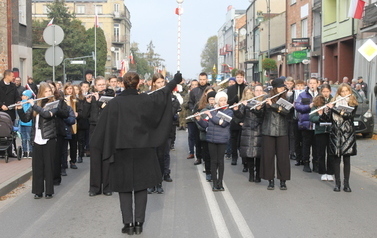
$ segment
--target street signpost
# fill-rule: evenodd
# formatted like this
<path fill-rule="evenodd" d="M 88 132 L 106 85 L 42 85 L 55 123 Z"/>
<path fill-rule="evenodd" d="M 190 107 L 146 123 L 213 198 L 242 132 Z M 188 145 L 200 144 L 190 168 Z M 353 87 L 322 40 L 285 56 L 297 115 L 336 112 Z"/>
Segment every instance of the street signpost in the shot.
<path fill-rule="evenodd" d="M 52 45 L 51 47 L 46 50 L 45 57 L 46 61 L 49 65 L 53 67 L 53 81 L 55 81 L 55 66 L 58 66 L 63 60 L 64 54 L 62 50 L 59 46 L 56 46 L 59 44 L 63 41 L 64 37 L 64 33 L 63 29 L 59 26 L 55 25 L 50 25 L 45 28 L 45 29 L 43 33 L 43 38 L 47 44 Z"/>

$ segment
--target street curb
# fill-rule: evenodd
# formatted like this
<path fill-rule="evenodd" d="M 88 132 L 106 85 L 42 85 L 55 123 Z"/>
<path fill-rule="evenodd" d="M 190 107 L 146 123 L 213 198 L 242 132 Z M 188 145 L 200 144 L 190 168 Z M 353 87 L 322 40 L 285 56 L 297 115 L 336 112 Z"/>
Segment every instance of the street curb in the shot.
<path fill-rule="evenodd" d="M 6 195 L 14 189 L 18 187 L 19 185 L 24 183 L 29 180 L 32 174 L 32 170 L 33 169 L 29 168 L 28 169 L 11 178 L 0 185 L 0 197 Z"/>

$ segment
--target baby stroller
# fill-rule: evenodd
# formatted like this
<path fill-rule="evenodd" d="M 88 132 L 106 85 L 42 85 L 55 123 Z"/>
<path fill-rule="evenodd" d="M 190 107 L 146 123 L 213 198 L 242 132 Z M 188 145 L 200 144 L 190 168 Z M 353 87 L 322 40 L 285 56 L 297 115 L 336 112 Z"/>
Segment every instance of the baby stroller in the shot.
<path fill-rule="evenodd" d="M 3 112 L 0 112 L 0 152 L 4 151 L 4 155 L 6 163 L 8 163 L 9 157 L 8 152 L 8 148 L 12 146 L 13 142 L 13 140 L 17 138 L 17 135 L 18 127 L 13 127 L 13 125 L 12 121 L 10 117 L 7 113 Z M 22 149 L 20 145 L 17 148 L 17 160 L 21 160 L 22 153 Z"/>

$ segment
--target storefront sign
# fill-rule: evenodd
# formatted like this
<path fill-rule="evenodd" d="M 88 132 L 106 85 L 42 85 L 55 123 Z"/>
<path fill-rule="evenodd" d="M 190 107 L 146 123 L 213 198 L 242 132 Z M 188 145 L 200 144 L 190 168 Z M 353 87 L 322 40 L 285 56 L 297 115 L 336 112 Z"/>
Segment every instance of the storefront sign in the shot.
<path fill-rule="evenodd" d="M 309 38 L 292 38 L 292 46 L 295 47 L 309 47 L 310 45 L 310 43 Z"/>
<path fill-rule="evenodd" d="M 308 51 L 306 50 L 302 50 L 304 51 L 296 51 L 292 53 L 287 55 L 287 63 L 290 64 L 302 63 L 303 60 L 309 60 L 308 55 Z"/>

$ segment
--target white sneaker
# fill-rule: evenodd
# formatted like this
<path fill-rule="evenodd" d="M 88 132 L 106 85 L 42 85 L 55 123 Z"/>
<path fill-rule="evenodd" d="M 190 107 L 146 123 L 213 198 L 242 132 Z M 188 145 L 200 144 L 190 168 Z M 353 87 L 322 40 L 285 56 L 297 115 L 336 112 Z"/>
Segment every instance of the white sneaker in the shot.
<path fill-rule="evenodd" d="M 333 176 L 331 175 L 327 175 L 327 180 L 330 181 L 334 181 Z"/>
<path fill-rule="evenodd" d="M 328 179 L 327 174 L 323 174 L 321 177 L 322 182 L 323 181 L 327 181 Z"/>

